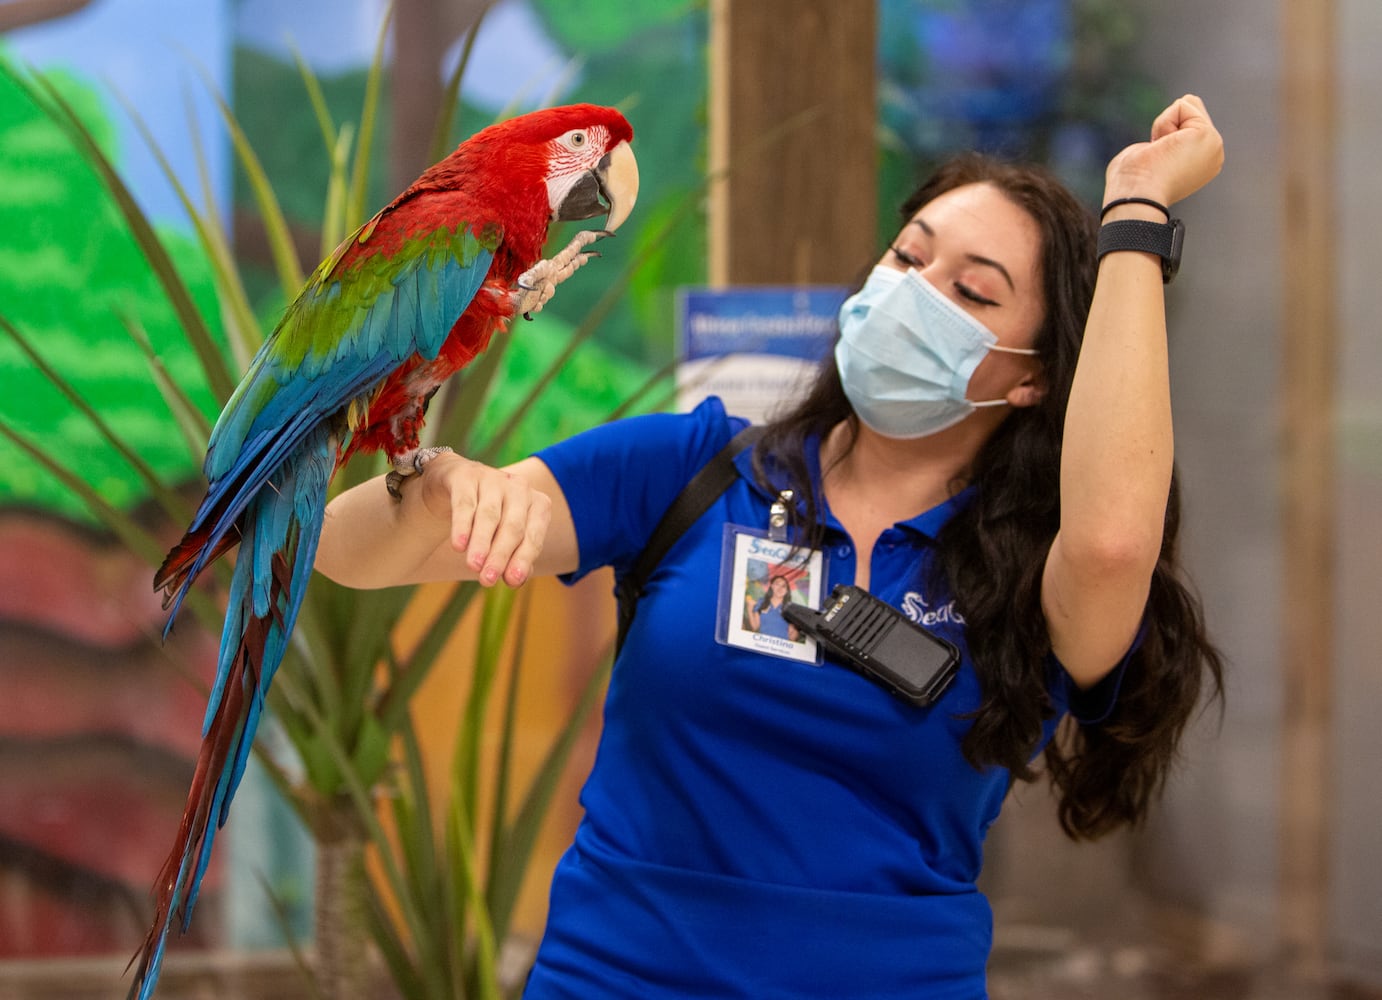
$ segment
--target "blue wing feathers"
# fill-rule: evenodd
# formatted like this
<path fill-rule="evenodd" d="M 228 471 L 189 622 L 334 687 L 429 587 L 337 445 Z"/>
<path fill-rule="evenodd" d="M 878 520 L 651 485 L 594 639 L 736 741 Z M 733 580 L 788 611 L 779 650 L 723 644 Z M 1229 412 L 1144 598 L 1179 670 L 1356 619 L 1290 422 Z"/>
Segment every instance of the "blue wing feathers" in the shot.
<path fill-rule="evenodd" d="M 428 359 L 435 357 L 456 319 L 470 303 L 484 278 L 491 256 L 487 251 L 468 268 L 454 262 L 437 271 L 412 270 L 378 297 L 367 310 L 359 310 L 338 340 L 334 352 L 316 360 L 310 351 L 297 369 L 284 369 L 270 354 L 267 342 L 252 364 L 247 379 L 229 403 L 212 436 L 207 461 L 208 478 L 213 484 L 222 479 L 234 479 L 236 466 L 255 452 L 244 445 L 258 432 L 279 435 L 285 430 L 283 425 L 307 409 L 322 418 L 338 410 L 416 352 Z"/>
<path fill-rule="evenodd" d="M 258 441 L 271 437 L 279 447 L 290 446 L 310 425 L 340 410 L 415 352 L 434 359 L 456 319 L 470 303 L 484 279 L 493 254 L 482 250 L 467 267 L 454 260 L 434 271 L 419 268 L 407 272 L 352 323 L 353 331 L 366 333 L 366 344 L 378 338 L 379 349 L 364 352 L 358 335 L 340 337 L 335 363 L 308 379 L 279 368 L 268 354 L 268 343 L 256 357 L 247 380 L 228 405 L 212 436 L 206 464 L 211 485 L 201 511 L 206 512 L 221 507 L 226 490 L 238 482 L 257 490 L 282 454 L 264 453 Z M 233 461 L 224 459 L 232 443 L 236 445 Z M 199 528 L 205 515 L 200 512 L 192 527 Z M 261 395 L 268 397 L 254 412 Z M 211 471 L 224 467 L 224 471 L 213 477 Z M 263 385 L 263 389 L 252 391 L 246 387 Z"/>
<path fill-rule="evenodd" d="M 280 332 L 312 320 L 321 324 L 317 339 L 326 340 L 287 365 L 278 356 L 274 337 L 263 345 L 214 428 L 204 469 L 210 482 L 232 475 L 244 442 L 260 429 L 277 429 L 284 413 L 300 412 L 310 400 L 323 416 L 343 407 L 380 376 L 373 363 L 383 355 L 390 360 L 385 373 L 416 352 L 426 359 L 435 358 L 455 321 L 472 300 L 488 272 L 494 253 L 480 247 L 468 261 L 449 257 L 436 268 L 423 267 L 421 259 L 401 269 L 370 303 L 352 310 L 342 303 L 338 280 L 300 296 L 280 328 Z M 321 323 L 320 318 L 335 313 L 335 323 Z"/>

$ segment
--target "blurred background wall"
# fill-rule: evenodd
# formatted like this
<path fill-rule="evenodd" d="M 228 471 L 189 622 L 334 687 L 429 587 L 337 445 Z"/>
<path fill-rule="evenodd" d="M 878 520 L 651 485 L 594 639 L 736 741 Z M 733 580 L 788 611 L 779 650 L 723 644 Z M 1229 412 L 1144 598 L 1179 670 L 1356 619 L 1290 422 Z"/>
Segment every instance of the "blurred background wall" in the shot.
<path fill-rule="evenodd" d="M 1189 90 L 1204 96 L 1227 142 L 1226 171 L 1212 187 L 1178 208 L 1191 232 L 1186 268 L 1168 294 L 1178 461 L 1185 489 L 1185 554 L 1229 664 L 1225 713 L 1208 713 L 1193 730 L 1164 806 L 1141 833 L 1073 853 L 1022 815 L 1046 810 L 1029 792 L 1002 821 L 998 893 L 1020 918 L 1043 913 L 1048 926 L 1075 922 L 1093 933 L 1143 911 L 1154 940 L 1186 942 L 1212 962 L 1335 964 L 1382 981 L 1382 907 L 1377 883 L 1382 823 L 1382 735 L 1375 721 L 1382 698 L 1378 608 L 1382 577 L 1377 530 L 1382 439 L 1375 385 L 1381 372 L 1374 272 L 1379 250 L 1378 117 L 1382 78 L 1372 53 L 1382 33 L 1382 9 L 1367 0 L 1347 0 L 1313 7 L 1234 0 L 1212 5 L 1172 0 L 1138 5 L 1135 66 L 1170 94 Z M 1317 493 L 1314 523 L 1300 526 L 1301 492 Z"/>
<path fill-rule="evenodd" d="M 1337 180 L 1337 215 L 1339 222 L 1340 349 L 1337 421 L 1339 449 L 1338 546 L 1339 572 L 1335 594 L 1338 611 L 1337 688 L 1335 729 L 1337 806 L 1331 825 L 1331 903 L 1328 914 L 1342 957 L 1376 973 L 1382 965 L 1382 893 L 1375 882 L 1382 825 L 1382 784 L 1377 765 L 1382 759 L 1382 728 L 1377 723 L 1382 694 L 1382 617 L 1376 613 L 1382 598 L 1382 542 L 1376 527 L 1382 510 L 1382 405 L 1377 388 L 1382 382 L 1382 326 L 1378 314 L 1377 262 L 1382 261 L 1382 207 L 1377 166 L 1382 156 L 1382 133 L 1377 112 L 1382 76 L 1374 42 L 1382 36 L 1382 7 L 1364 0 L 1352 0 L 1340 7 L 1339 30 L 1340 73 L 1340 168 Z"/>

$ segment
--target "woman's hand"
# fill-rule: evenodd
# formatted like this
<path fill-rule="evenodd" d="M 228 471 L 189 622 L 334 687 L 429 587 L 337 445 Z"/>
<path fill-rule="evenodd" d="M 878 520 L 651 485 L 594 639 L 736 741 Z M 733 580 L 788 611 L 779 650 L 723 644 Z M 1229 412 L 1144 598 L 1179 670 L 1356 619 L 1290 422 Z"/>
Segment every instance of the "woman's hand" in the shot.
<path fill-rule="evenodd" d="M 1150 141 L 1132 144 L 1115 156 L 1106 171 L 1105 205 L 1118 198 L 1133 197 L 1149 198 L 1169 206 L 1192 194 L 1218 175 L 1224 161 L 1223 141 L 1200 98 L 1187 94 L 1175 101 L 1156 118 L 1152 126 Z"/>
<path fill-rule="evenodd" d="M 547 537 L 553 505 L 548 495 L 532 487 L 524 476 L 478 463 L 454 454 L 445 454 L 431 461 L 413 488 L 421 490 L 421 499 L 430 515 L 450 522 L 450 546 L 465 557 L 465 564 L 483 586 L 491 586 L 501 580 L 515 588 L 529 578 Z"/>

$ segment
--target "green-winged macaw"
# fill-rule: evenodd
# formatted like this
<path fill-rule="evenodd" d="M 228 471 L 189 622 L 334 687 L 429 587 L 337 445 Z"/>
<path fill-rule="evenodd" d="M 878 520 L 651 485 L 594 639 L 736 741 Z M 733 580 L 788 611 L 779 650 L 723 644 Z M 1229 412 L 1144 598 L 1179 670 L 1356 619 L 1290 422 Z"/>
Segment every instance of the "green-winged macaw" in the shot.
<path fill-rule="evenodd" d="M 427 400 L 443 382 L 473 359 L 516 315 L 541 309 L 557 284 L 593 255 L 585 247 L 623 222 L 636 199 L 638 179 L 629 122 L 614 109 L 584 104 L 539 111 L 492 125 L 466 140 L 339 246 L 318 268 L 253 360 L 213 428 L 203 469 L 210 485 L 187 533 L 154 576 L 172 622 L 188 589 L 206 565 L 239 544 L 216 673 L 203 728 L 203 741 L 186 806 L 172 850 L 154 886 L 155 920 L 141 948 L 130 996 L 146 1000 L 155 989 L 168 932 L 175 917 L 186 930 L 213 844 L 245 767 L 267 690 L 284 653 L 312 570 L 332 473 L 352 455 L 382 449 L 394 465 L 390 491 L 430 457 L 418 444 Z M 583 231 L 551 260 L 540 260 L 552 221 L 586 219 L 607 214 L 604 231 Z"/>

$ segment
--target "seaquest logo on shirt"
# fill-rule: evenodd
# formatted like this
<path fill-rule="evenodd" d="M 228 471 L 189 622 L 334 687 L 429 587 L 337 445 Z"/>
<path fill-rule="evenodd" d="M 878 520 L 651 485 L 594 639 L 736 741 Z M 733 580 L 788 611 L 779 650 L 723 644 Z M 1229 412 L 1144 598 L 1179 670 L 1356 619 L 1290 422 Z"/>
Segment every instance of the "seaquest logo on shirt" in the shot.
<path fill-rule="evenodd" d="M 945 623 L 965 624 L 965 620 L 955 607 L 954 599 L 936 608 L 932 609 L 922 594 L 910 590 L 904 597 L 902 603 L 902 610 L 911 621 L 923 627 L 934 627 Z"/>

